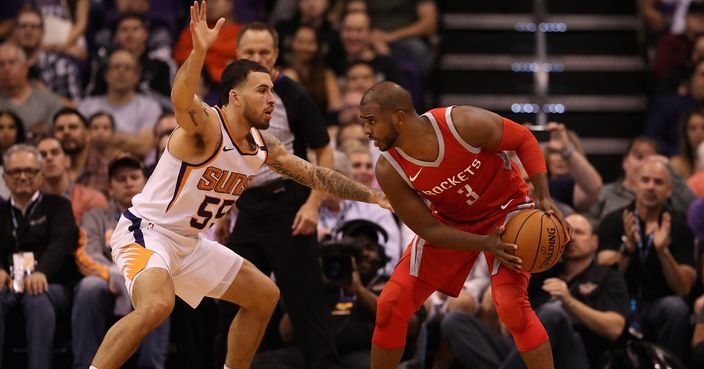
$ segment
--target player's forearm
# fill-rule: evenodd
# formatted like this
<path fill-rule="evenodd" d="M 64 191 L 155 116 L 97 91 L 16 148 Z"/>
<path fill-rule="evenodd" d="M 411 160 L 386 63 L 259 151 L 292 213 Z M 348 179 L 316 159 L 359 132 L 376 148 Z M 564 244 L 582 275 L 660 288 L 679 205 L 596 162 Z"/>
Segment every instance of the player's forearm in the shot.
<path fill-rule="evenodd" d="M 550 197 L 548 182 L 547 174 L 542 172 L 537 174 L 530 178 L 531 182 L 535 188 L 534 193 L 538 200 L 549 199 Z"/>
<path fill-rule="evenodd" d="M 206 53 L 192 50 L 189 56 L 176 73 L 171 94 L 171 98 L 175 110 L 181 108 L 185 109 L 192 105 L 193 97 L 196 93 L 198 84 Z"/>
<path fill-rule="evenodd" d="M 331 169 L 334 169 L 334 160 L 332 147 L 330 145 L 326 145 L 326 146 L 315 151 L 316 158 L 318 166 Z M 319 208 L 325 196 L 323 191 L 317 190 L 312 190 L 308 198 L 307 202 Z"/>
<path fill-rule="evenodd" d="M 486 236 L 479 235 L 460 231 L 454 228 L 438 222 L 438 224 L 417 228 L 417 229 L 409 225 L 412 230 L 416 231 L 419 237 L 430 244 L 449 249 L 484 251 Z"/>
<path fill-rule="evenodd" d="M 590 307 L 578 300 L 572 297 L 564 300 L 563 302 L 570 313 L 579 320 L 590 330 L 596 334 L 606 338 L 612 341 L 616 341 L 622 332 L 625 325 L 625 318 L 617 313 L 608 311 L 606 312 L 597 310 Z"/>

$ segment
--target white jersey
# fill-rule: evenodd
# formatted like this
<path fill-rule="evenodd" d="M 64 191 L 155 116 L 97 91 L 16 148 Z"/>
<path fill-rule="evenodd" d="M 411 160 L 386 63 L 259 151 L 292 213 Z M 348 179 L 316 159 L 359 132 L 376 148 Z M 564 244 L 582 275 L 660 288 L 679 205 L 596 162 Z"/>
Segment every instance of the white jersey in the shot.
<path fill-rule="evenodd" d="M 266 160 L 267 156 L 267 149 L 260 133 L 256 128 L 252 128 L 250 133 L 257 147 L 256 151 L 248 151 L 238 147 L 229 131 L 223 114 L 219 108 L 212 107 L 218 116 L 221 128 L 221 141 L 216 151 L 204 162 L 197 164 L 187 163 L 176 158 L 169 152 L 168 145 L 142 192 L 133 198 L 133 207 L 129 210 L 139 217 L 184 236 L 193 236 L 210 227 L 220 218 L 227 213 Z"/>

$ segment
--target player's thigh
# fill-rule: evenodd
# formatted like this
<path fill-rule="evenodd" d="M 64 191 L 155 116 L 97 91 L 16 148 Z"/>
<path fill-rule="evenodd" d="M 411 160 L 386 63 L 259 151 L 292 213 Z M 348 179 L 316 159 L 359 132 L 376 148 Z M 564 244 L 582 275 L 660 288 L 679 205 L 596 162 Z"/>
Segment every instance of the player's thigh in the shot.
<path fill-rule="evenodd" d="M 168 270 L 160 267 L 152 267 L 144 270 L 138 275 L 134 282 L 132 289 L 132 301 L 136 310 L 143 308 L 151 308 L 159 310 L 155 313 L 168 315 L 173 308 L 175 300 L 174 284 Z"/>
<path fill-rule="evenodd" d="M 220 298 L 221 299 L 245 307 L 257 306 L 263 304 L 270 304 L 278 302 L 279 292 L 278 288 L 271 279 L 256 268 L 253 264 L 246 260 L 244 260 L 243 264 L 234 280 L 227 290 Z"/>

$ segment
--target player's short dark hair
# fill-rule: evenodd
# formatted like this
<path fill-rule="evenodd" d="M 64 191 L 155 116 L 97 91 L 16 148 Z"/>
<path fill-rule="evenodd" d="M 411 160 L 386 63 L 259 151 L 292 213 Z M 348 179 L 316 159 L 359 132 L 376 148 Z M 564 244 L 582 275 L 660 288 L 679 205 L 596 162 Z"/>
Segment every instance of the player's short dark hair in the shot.
<path fill-rule="evenodd" d="M 264 31 L 268 32 L 271 36 L 273 40 L 273 45 L 274 49 L 278 49 L 279 45 L 279 36 L 277 32 L 273 27 L 266 23 L 262 22 L 254 22 L 246 24 L 240 29 L 237 36 L 236 43 L 237 47 L 239 48 L 241 40 L 244 34 L 248 31 Z"/>
<path fill-rule="evenodd" d="M 52 119 L 52 127 L 55 126 L 57 119 L 62 116 L 67 115 L 75 115 L 79 117 L 79 119 L 82 123 L 85 128 L 89 128 L 88 122 L 84 116 L 76 109 L 68 107 L 63 107 L 55 113 Z"/>
<path fill-rule="evenodd" d="M 240 59 L 230 63 L 223 72 L 218 90 L 218 98 L 219 96 L 221 106 L 227 105 L 229 98 L 228 98 L 230 90 L 242 84 L 251 72 L 256 72 L 269 73 L 267 68 L 256 62 L 245 59 Z"/>

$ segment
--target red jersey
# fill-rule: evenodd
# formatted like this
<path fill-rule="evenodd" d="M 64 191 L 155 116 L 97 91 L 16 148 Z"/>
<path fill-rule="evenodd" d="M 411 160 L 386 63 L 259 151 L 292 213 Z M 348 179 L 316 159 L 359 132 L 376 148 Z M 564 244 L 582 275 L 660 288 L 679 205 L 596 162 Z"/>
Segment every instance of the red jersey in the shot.
<path fill-rule="evenodd" d="M 438 158 L 433 162 L 420 161 L 411 157 L 398 148 L 394 148 L 382 153 L 407 183 L 429 204 L 432 214 L 447 224 L 456 225 L 478 222 L 498 213 L 506 214 L 531 201 L 528 197 L 529 189 L 523 180 L 519 169 L 509 158 L 506 152 L 471 146 L 461 138 L 452 121 L 451 115 L 452 107 L 433 109 L 423 114 L 430 122 L 435 132 L 439 145 Z"/>

